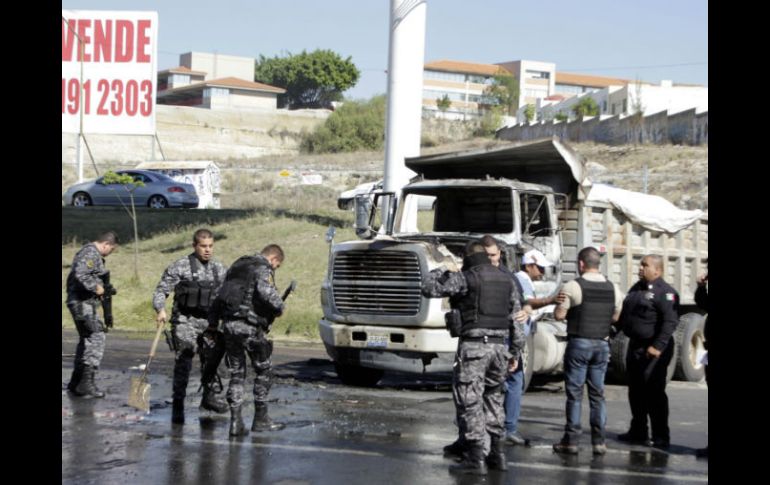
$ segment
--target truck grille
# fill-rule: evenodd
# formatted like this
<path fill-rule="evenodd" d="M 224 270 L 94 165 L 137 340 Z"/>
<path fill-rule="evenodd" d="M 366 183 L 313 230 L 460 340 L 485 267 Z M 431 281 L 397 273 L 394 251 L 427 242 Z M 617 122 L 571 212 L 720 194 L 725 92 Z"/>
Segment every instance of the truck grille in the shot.
<path fill-rule="evenodd" d="M 421 294 L 421 277 L 419 261 L 416 254 L 410 252 L 353 250 L 336 253 L 333 271 L 333 286 L 334 302 L 338 311 L 343 314 L 353 313 L 362 314 L 395 315 L 405 316 L 418 314 L 420 310 Z"/>

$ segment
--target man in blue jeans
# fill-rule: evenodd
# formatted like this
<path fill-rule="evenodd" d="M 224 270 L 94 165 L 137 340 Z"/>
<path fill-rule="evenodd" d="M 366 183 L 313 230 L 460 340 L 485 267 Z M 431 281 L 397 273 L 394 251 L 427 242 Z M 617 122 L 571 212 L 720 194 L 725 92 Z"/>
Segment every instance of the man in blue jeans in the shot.
<path fill-rule="evenodd" d="M 580 277 L 565 284 L 558 298 L 559 304 L 553 313 L 557 320 L 567 319 L 568 341 L 564 357 L 565 386 L 567 395 L 565 432 L 560 442 L 553 444 L 553 450 L 558 453 L 577 454 L 579 437 L 581 433 L 581 410 L 583 387 L 587 383 L 590 407 L 591 439 L 593 454 L 602 455 L 606 453 L 605 435 L 606 407 L 604 396 L 604 381 L 609 358 L 609 339 L 612 323 L 618 321 L 623 302 L 623 296 L 618 287 L 606 279 L 599 271 L 601 255 L 594 247 L 586 247 L 578 253 L 578 269 Z"/>

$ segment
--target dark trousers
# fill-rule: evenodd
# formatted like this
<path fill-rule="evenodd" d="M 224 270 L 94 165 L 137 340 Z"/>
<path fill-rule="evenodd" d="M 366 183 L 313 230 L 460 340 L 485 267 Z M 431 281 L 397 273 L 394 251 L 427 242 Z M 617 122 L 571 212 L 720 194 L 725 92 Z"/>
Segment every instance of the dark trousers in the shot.
<path fill-rule="evenodd" d="M 645 353 L 651 342 L 647 340 L 641 341 L 631 339 L 629 345 L 626 360 L 628 379 L 628 396 L 632 414 L 631 433 L 647 436 L 647 419 L 649 415 L 652 432 L 652 439 L 669 441 L 670 437 L 668 422 L 669 409 L 667 396 L 665 392 L 667 369 L 674 352 L 674 342 L 671 338 L 660 356 L 656 359 L 650 359 Z"/>

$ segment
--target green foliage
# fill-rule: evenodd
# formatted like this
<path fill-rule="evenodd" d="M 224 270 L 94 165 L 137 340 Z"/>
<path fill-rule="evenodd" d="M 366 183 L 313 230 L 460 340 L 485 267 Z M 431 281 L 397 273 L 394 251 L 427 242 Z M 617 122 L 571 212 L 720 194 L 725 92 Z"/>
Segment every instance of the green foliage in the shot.
<path fill-rule="evenodd" d="M 494 136 L 502 121 L 503 112 L 504 108 L 501 106 L 494 106 L 485 112 L 481 119 L 477 128 L 474 133 L 475 136 Z"/>
<path fill-rule="evenodd" d="M 144 186 L 144 182 L 140 180 L 136 180 L 131 176 L 127 174 L 118 174 L 112 171 L 109 171 L 104 174 L 103 181 L 106 184 L 115 184 L 124 185 L 127 191 L 133 192 L 136 188 Z"/>
<path fill-rule="evenodd" d="M 139 244 L 138 229 L 138 223 L 133 193 L 136 189 L 145 185 L 142 180 L 135 180 L 131 175 L 125 174 L 118 174 L 112 171 L 108 171 L 103 178 L 104 184 L 117 184 L 122 185 L 129 194 L 130 202 L 130 211 L 120 198 L 121 203 L 131 219 L 133 223 L 134 241 L 134 279 L 136 283 L 139 278 L 138 248 Z"/>
<path fill-rule="evenodd" d="M 568 120 L 568 115 L 565 114 L 561 112 L 559 112 L 554 115 L 554 120 L 563 122 Z"/>
<path fill-rule="evenodd" d="M 304 136 L 300 146 L 302 153 L 328 153 L 349 152 L 361 150 L 382 150 L 384 142 L 386 100 L 384 95 L 374 97 L 367 101 L 347 101 L 326 119 L 326 121 L 313 132 Z"/>
<path fill-rule="evenodd" d="M 485 93 L 494 103 L 501 106 L 505 109 L 505 113 L 509 115 L 514 115 L 518 106 L 519 92 L 519 83 L 516 78 L 501 69 L 498 73 L 494 75 L 492 84 L 486 88 Z"/>
<path fill-rule="evenodd" d="M 584 116 L 595 116 L 599 115 L 599 107 L 596 101 L 592 98 L 588 96 L 584 96 L 575 106 L 573 106 L 572 110 L 576 117 L 580 118 Z"/>
<path fill-rule="evenodd" d="M 343 60 L 340 55 L 330 50 L 318 49 L 310 53 L 303 50 L 300 54 L 281 57 L 267 58 L 261 55 L 255 67 L 255 81 L 260 82 L 286 89 L 286 93 L 279 98 L 280 107 L 287 105 L 290 109 L 309 108 L 330 108 L 332 101 L 342 100 L 342 93 L 356 84 L 360 76 L 360 72 L 353 63 L 350 56 Z"/>
<path fill-rule="evenodd" d="M 444 96 L 436 99 L 436 103 L 439 110 L 443 112 L 447 111 L 449 109 L 451 105 L 451 101 L 448 95 L 449 94 L 444 94 Z"/>
<path fill-rule="evenodd" d="M 528 123 L 532 121 L 534 119 L 535 115 L 535 106 L 532 104 L 527 104 L 525 107 L 524 111 L 524 115 Z"/>

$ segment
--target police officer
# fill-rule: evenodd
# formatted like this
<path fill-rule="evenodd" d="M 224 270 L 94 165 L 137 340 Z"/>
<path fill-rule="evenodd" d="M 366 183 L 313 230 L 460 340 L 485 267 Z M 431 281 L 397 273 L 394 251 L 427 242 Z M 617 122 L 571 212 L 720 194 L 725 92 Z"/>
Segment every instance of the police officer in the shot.
<path fill-rule="evenodd" d="M 708 273 L 699 276 L 696 281 L 697 287 L 694 296 L 695 302 L 698 307 L 707 312 L 709 311 L 708 294 L 708 290 L 707 286 L 708 282 Z M 703 333 L 704 339 L 704 349 L 708 350 L 709 343 L 708 320 L 708 315 L 705 316 L 704 327 Z M 700 448 L 696 450 L 696 456 L 700 458 L 708 458 L 708 445 L 704 448 Z M 706 362 L 705 369 L 705 375 L 707 386 L 709 382 L 709 366 Z M 706 260 L 707 266 L 708 264 L 708 260 Z"/>
<path fill-rule="evenodd" d="M 462 461 L 458 466 L 451 467 L 452 471 L 485 475 L 488 467 L 506 471 L 507 466 L 502 444 L 504 429 L 503 386 L 507 373 L 515 370 L 524 344 L 524 334 L 519 324 L 513 325 L 513 315 L 521 311 L 520 296 L 510 276 L 500 271 L 491 264 L 482 243 L 474 241 L 466 246 L 462 272 L 446 272 L 436 268 L 430 272 L 423 284 L 422 293 L 427 297 L 450 297 L 451 309 L 448 326 L 459 323 L 459 341 L 454 363 L 453 382 L 453 397 L 456 408 L 461 439 L 467 448 Z M 485 459 L 484 442 L 488 433 L 492 445 L 489 454 Z M 510 348 L 504 346 L 505 338 L 511 334 Z M 459 317 L 458 323 L 451 315 Z"/>
<path fill-rule="evenodd" d="M 228 272 L 216 300 L 215 308 L 210 317 L 210 325 L 216 326 L 222 318 L 226 352 L 226 360 L 231 376 L 227 397 L 231 412 L 230 436 L 239 436 L 247 433 L 242 419 L 241 410 L 244 398 L 244 382 L 246 375 L 246 353 L 250 358 L 255 374 L 253 390 L 255 411 L 251 431 L 265 431 L 283 428 L 282 424 L 275 423 L 268 417 L 267 396 L 271 386 L 272 368 L 270 358 L 273 346 L 267 335 L 275 318 L 284 312 L 284 303 L 275 286 L 274 273 L 284 261 L 284 252 L 277 244 L 271 244 L 263 248 L 260 254 L 242 257 L 235 261 Z"/>
<path fill-rule="evenodd" d="M 117 235 L 111 230 L 100 235 L 96 240 L 85 245 L 76 253 L 67 280 L 67 306 L 73 318 L 79 337 L 79 341 L 76 350 L 73 373 L 67 387 L 74 395 L 86 398 L 102 398 L 105 394 L 95 386 L 94 378 L 103 356 L 105 341 L 104 324 L 97 314 L 97 307 L 105 292 L 105 276 L 108 272 L 105 268 L 104 259 L 116 249 L 119 243 Z"/>
<path fill-rule="evenodd" d="M 553 450 L 559 453 L 578 454 L 577 444 L 581 433 L 581 411 L 583 386 L 587 384 L 590 407 L 590 422 L 592 449 L 594 455 L 604 455 L 606 451 L 605 437 L 606 407 L 604 395 L 604 383 L 610 352 L 609 339 L 613 323 L 618 320 L 624 298 L 617 285 L 610 282 L 600 273 L 601 254 L 594 247 L 587 247 L 578 252 L 578 265 L 579 277 L 565 284 L 559 295 L 560 303 L 554 311 L 554 317 L 559 320 L 567 319 L 568 340 L 564 356 L 565 389 L 567 394 L 565 432 L 560 442 L 553 444 Z"/>
<path fill-rule="evenodd" d="M 621 441 L 648 444 L 648 415 L 652 433 L 652 446 L 664 449 L 670 446 L 670 435 L 668 423 L 668 400 L 665 392 L 667 368 L 674 354 L 674 344 L 672 336 L 678 324 L 679 294 L 661 278 L 664 270 L 661 255 L 647 255 L 642 259 L 639 273 L 640 281 L 631 287 L 623 303 L 620 321 L 623 331 L 630 338 L 626 358 L 626 366 L 628 377 L 628 394 L 632 417 L 629 431 L 618 436 Z"/>
<path fill-rule="evenodd" d="M 173 388 L 172 423 L 184 424 L 184 400 L 194 355 L 197 351 L 200 357 L 202 373 L 208 361 L 214 359 L 212 352 L 199 346 L 199 336 L 208 328 L 208 313 L 217 291 L 224 279 L 226 268 L 223 264 L 213 259 L 214 238 L 212 232 L 207 229 L 198 229 L 193 236 L 193 253 L 179 259 L 166 268 L 153 294 L 153 306 L 157 314 L 155 323 L 161 327 L 167 320 L 165 302 L 171 291 L 175 292 L 171 320 L 173 341 L 176 355 L 173 376 Z M 213 380 L 203 384 L 203 396 L 200 407 L 212 411 L 222 413 L 227 411 L 227 406 L 223 399 L 215 393 Z"/>

